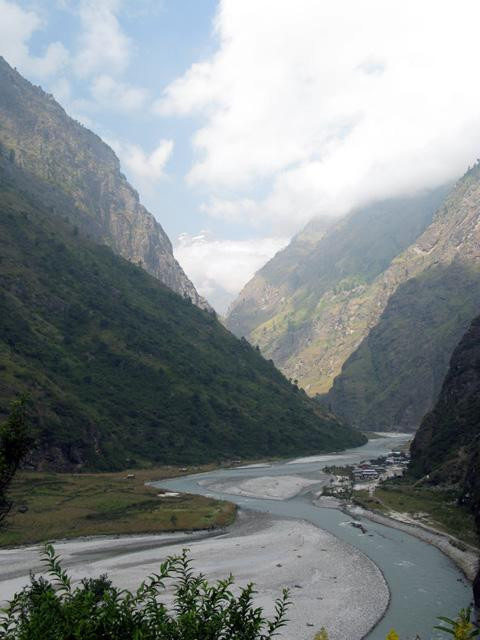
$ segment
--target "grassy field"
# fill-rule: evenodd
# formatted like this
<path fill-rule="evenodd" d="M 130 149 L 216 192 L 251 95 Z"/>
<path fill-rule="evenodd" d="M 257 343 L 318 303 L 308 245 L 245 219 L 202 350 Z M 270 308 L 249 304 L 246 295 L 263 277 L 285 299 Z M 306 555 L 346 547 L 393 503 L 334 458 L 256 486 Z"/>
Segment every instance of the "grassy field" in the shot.
<path fill-rule="evenodd" d="M 354 491 L 355 502 L 367 509 L 380 511 L 388 515 L 389 511 L 403 512 L 412 515 L 416 515 L 420 522 L 438 529 L 455 536 L 468 543 L 478 546 L 478 538 L 476 534 L 474 519 L 470 513 L 462 507 L 457 505 L 454 492 L 441 491 L 428 488 L 417 488 L 404 483 L 396 485 L 384 485 L 376 490 L 373 496 L 369 495 L 368 490 Z"/>
<path fill-rule="evenodd" d="M 155 533 L 168 531 L 208 529 L 228 525 L 235 520 L 236 507 L 231 503 L 194 495 L 184 494 L 174 497 L 159 497 L 159 489 L 145 486 L 145 482 L 177 476 L 183 473 L 177 468 L 166 467 L 134 471 L 135 477 L 127 479 L 128 472 L 93 474 L 60 474 L 20 471 L 13 481 L 10 494 L 15 505 L 0 531 L 0 546 L 19 545 L 79 536 L 145 533 Z M 182 474 L 210 470 L 211 466 L 191 467 Z"/>

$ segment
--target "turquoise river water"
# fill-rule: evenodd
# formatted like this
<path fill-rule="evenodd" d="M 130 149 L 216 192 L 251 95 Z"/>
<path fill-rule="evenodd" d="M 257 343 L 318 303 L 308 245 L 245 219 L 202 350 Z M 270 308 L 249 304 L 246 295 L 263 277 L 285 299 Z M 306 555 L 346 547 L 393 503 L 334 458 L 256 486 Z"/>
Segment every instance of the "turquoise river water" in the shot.
<path fill-rule="evenodd" d="M 212 491 L 208 485 L 234 479 L 239 481 L 256 477 L 295 475 L 310 478 L 320 478 L 322 468 L 329 464 L 344 465 L 379 456 L 389 451 L 402 442 L 403 437 L 372 439 L 364 446 L 337 454 L 305 458 L 294 461 L 276 463 L 266 468 L 236 468 L 188 476 L 158 483 L 169 490 L 209 495 L 230 500 L 242 507 L 279 516 L 305 520 L 331 533 L 365 553 L 382 571 L 390 588 L 391 598 L 390 604 L 382 620 L 367 636 L 368 640 L 383 640 L 390 629 L 395 628 L 403 640 L 415 638 L 417 634 L 424 640 L 441 637 L 432 630 L 438 615 L 452 616 L 471 602 L 471 587 L 452 561 L 436 548 L 404 532 L 365 520 L 368 536 L 347 524 L 352 520 L 340 510 L 315 506 L 312 502 L 311 492 L 315 492 L 315 485 L 308 486 L 308 490 L 290 499 L 279 500 L 251 498 Z"/>

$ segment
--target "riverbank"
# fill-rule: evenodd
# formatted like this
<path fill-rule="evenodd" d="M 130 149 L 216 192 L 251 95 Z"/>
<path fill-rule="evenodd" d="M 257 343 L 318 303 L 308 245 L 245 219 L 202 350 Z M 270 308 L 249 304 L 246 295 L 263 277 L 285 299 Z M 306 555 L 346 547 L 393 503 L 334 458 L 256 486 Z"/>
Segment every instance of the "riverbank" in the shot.
<path fill-rule="evenodd" d="M 235 520 L 236 508 L 232 503 L 198 495 L 164 493 L 149 484 L 154 480 L 177 477 L 185 474 L 213 470 L 213 465 L 202 467 L 163 467 L 114 473 L 68 474 L 20 471 L 11 485 L 10 497 L 15 505 L 0 531 L 0 546 L 9 546 L 31 544 L 48 540 L 97 535 L 118 535 L 190 530 L 208 530 L 229 525 Z"/>
<path fill-rule="evenodd" d="M 389 603 L 389 590 L 382 573 L 366 555 L 328 533 L 304 521 L 279 518 L 241 510 L 235 524 L 225 533 L 186 535 L 172 534 L 115 538 L 96 538 L 59 542 L 54 546 L 74 580 L 107 573 L 114 583 L 124 588 L 135 589 L 146 576 L 158 569 L 158 565 L 167 555 L 180 553 L 184 547 L 189 546 L 195 570 L 203 572 L 210 581 L 226 577 L 230 572 L 235 576 L 237 585 L 256 582 L 255 604 L 264 608 L 267 615 L 271 615 L 274 601 L 285 587 L 289 588 L 292 602 L 288 612 L 289 624 L 280 636 L 285 639 L 312 640 L 323 625 L 328 629 L 330 640 L 357 640 L 365 635 L 382 616 Z M 40 571 L 39 547 L 29 547 L 21 549 L 0 550 L 0 599 L 5 600 L 27 582 L 30 568 Z"/>
<path fill-rule="evenodd" d="M 379 483 L 367 483 L 361 486 L 356 483 L 353 494 L 353 501 L 359 506 L 387 516 L 393 514 L 395 518 L 425 526 L 454 537 L 469 545 L 477 547 L 479 540 L 473 515 L 469 510 L 458 504 L 458 493 L 454 489 L 423 486 L 416 486 L 405 479 L 397 478 L 393 480 Z"/>
<path fill-rule="evenodd" d="M 230 495 L 241 509 L 239 521 L 224 534 L 220 532 L 197 534 L 207 536 L 203 566 L 196 561 L 203 556 L 191 537 L 177 534 L 177 542 L 170 536 L 137 536 L 117 538 L 71 541 L 65 544 L 89 543 L 88 549 L 66 562 L 76 564 L 77 576 L 96 575 L 100 572 L 136 572 L 138 581 L 155 569 L 158 562 L 175 549 L 191 546 L 195 569 L 220 569 L 217 577 L 224 577 L 231 569 L 242 584 L 253 578 L 262 585 L 262 594 L 267 604 L 271 604 L 285 583 L 291 586 L 296 599 L 304 599 L 305 607 L 298 619 L 298 634 L 288 626 L 282 638 L 312 640 L 323 624 L 329 630 L 331 639 L 350 638 L 357 640 L 367 633 L 368 640 L 383 640 L 391 628 L 395 628 L 406 637 L 428 637 L 438 615 L 454 615 L 471 600 L 471 590 L 456 567 L 434 546 L 396 529 L 391 522 L 384 525 L 371 522 L 366 535 L 349 524 L 353 518 L 345 515 L 338 509 L 317 509 L 311 504 L 310 495 L 316 488 L 306 485 L 296 497 L 276 500 Z M 171 493 L 199 493 L 208 496 L 212 485 L 232 481 L 232 487 L 254 478 L 261 481 L 247 487 L 261 493 L 265 478 L 297 477 L 303 480 L 316 480 L 319 486 L 329 480 L 316 459 L 276 463 L 271 468 L 248 465 L 189 477 L 160 481 L 155 490 L 164 489 Z M 269 522 L 300 523 L 308 527 L 318 542 L 323 534 L 339 545 L 334 548 L 326 544 L 306 544 L 306 552 L 296 552 L 297 546 L 285 545 L 273 529 L 271 536 L 258 539 L 259 528 Z M 382 456 L 390 445 L 380 438 L 359 449 L 346 452 L 338 462 L 344 465 Z M 38 565 L 38 547 L 33 558 L 29 554 L 21 576 L 14 557 L 4 558 L 17 578 L 27 580 L 28 567 Z M 387 580 L 393 594 L 391 605 L 385 610 L 377 589 L 379 576 L 388 600 Z M 310 613 L 320 604 L 327 606 L 326 595 L 333 593 L 335 601 L 311 621 Z M 354 559 L 364 557 L 373 574 L 356 565 L 348 556 L 352 550 Z M 8 580 L 8 566 L 3 565 L 0 551 L 0 580 Z M 386 613 L 372 632 L 368 632 L 382 608 Z M 255 513 L 245 522 L 243 509 L 255 509 Z M 243 554 L 251 539 L 256 545 L 254 551 Z M 348 589 L 336 591 L 342 578 Z M 372 610 L 363 597 L 373 597 Z M 275 572 L 285 570 L 287 582 Z M 333 570 L 325 562 L 328 556 L 333 560 Z M 275 491 L 278 496 L 278 486 L 287 490 L 286 483 L 280 482 Z M 306 560 L 307 567 L 305 575 L 300 564 Z M 336 621 L 350 629 L 337 629 Z M 295 541 L 305 545 L 305 537 Z M 358 605 L 354 595 L 361 596 Z M 227 493 L 217 498 L 229 498 Z M 134 580 L 129 586 L 138 586 Z M 346 562 L 346 575 L 342 574 Z"/>
<path fill-rule="evenodd" d="M 479 549 L 467 544 L 448 534 L 414 521 L 409 521 L 404 514 L 393 514 L 386 516 L 359 506 L 349 506 L 342 509 L 345 513 L 354 517 L 362 517 L 383 525 L 395 528 L 420 539 L 436 547 L 451 559 L 469 581 L 473 582 L 478 570 L 479 560 Z"/>
<path fill-rule="evenodd" d="M 361 517 L 372 521 L 407 533 L 437 548 L 450 558 L 468 580 L 472 583 L 478 571 L 480 550 L 476 547 L 465 542 L 452 535 L 416 520 L 407 513 L 391 511 L 385 514 L 356 504 L 352 504 L 336 498 L 322 496 L 317 494 L 312 501 L 317 507 L 338 509 L 347 515 L 353 518 Z"/>

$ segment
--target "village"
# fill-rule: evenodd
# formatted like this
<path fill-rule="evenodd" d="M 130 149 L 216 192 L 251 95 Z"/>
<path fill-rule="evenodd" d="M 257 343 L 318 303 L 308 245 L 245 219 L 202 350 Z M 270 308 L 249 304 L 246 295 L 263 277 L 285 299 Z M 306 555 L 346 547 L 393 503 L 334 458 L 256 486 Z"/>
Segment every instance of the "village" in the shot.
<path fill-rule="evenodd" d="M 410 455 L 408 451 L 391 451 L 387 455 L 371 460 L 363 460 L 358 465 L 341 467 L 335 466 L 323 467 L 324 472 L 332 475 L 329 484 L 323 487 L 321 495 L 329 497 L 344 499 L 351 499 L 354 490 L 367 490 L 372 494 L 381 482 L 394 477 L 403 475 L 405 468 L 409 465 Z"/>

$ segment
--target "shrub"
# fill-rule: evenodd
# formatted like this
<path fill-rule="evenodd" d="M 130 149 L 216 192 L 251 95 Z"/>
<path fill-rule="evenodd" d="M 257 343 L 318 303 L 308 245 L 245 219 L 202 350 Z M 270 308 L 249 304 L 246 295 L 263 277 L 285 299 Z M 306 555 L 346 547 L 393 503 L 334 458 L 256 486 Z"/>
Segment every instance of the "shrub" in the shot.
<path fill-rule="evenodd" d="M 0 639 L 6 640 L 163 640 L 269 640 L 286 622 L 286 611 L 289 604 L 287 589 L 275 603 L 275 613 L 272 619 L 266 619 L 261 608 L 254 608 L 253 598 L 255 594 L 253 583 L 241 588 L 237 596 L 232 593 L 233 577 L 226 578 L 211 586 L 201 574 L 194 574 L 186 551 L 180 556 L 171 556 L 160 566 L 159 573 L 148 577 L 135 592 L 117 589 L 106 577 L 84 580 L 74 588 L 52 546 L 46 545 L 43 557 L 50 579 L 31 577 L 30 584 L 13 597 L 0 622 Z M 173 604 L 169 608 L 159 599 L 169 580 L 172 582 Z"/>
<path fill-rule="evenodd" d="M 480 630 L 475 626 L 471 620 L 471 608 L 461 610 L 457 618 L 454 620 L 444 617 L 439 618 L 444 624 L 444 626 L 440 626 L 434 627 L 437 629 L 445 632 L 452 636 L 457 640 L 469 640 L 480 635 Z"/>

